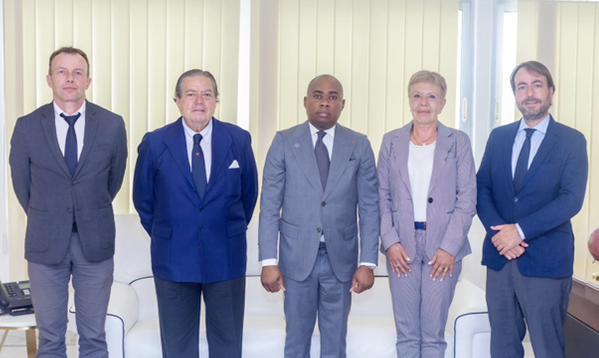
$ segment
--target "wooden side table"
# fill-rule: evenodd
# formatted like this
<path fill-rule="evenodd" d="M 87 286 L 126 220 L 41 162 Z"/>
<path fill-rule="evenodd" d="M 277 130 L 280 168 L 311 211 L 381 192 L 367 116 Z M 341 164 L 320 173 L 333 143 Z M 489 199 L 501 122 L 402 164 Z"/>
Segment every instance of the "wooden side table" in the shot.
<path fill-rule="evenodd" d="M 26 335 L 27 354 L 28 358 L 35 358 L 37 351 L 36 332 L 35 334 L 36 327 L 35 314 L 28 314 L 19 316 L 4 315 L 0 316 L 0 329 L 5 331 L 0 342 L 0 352 L 4 344 L 10 330 L 24 330 Z"/>

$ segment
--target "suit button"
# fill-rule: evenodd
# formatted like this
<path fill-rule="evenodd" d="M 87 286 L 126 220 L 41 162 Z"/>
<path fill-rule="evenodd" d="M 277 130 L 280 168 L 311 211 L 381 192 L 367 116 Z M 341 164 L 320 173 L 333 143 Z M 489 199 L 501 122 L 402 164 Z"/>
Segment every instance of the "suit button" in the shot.
<path fill-rule="evenodd" d="M 326 202 L 322 202 L 322 204 L 321 204 L 323 207 L 326 206 Z"/>
<path fill-rule="evenodd" d="M 197 245 L 197 249 L 201 249 L 201 245 Z"/>
<path fill-rule="evenodd" d="M 316 230 L 319 234 L 320 232 L 321 234 L 322 230 L 321 228 L 317 228 Z"/>
<path fill-rule="evenodd" d="M 70 207 L 68 210 L 67 208 L 67 213 L 72 213 L 72 209 Z"/>
<path fill-rule="evenodd" d="M 428 203 L 433 203 L 433 198 L 431 197 L 428 198 Z"/>
<path fill-rule="evenodd" d="M 198 229 L 201 231 L 205 230 L 204 229 L 204 227 L 202 226 Z"/>
<path fill-rule="evenodd" d="M 77 181 L 76 180 L 72 182 L 72 184 L 73 186 L 77 184 Z"/>
<path fill-rule="evenodd" d="M 199 209 L 201 213 L 202 212 L 204 211 L 204 207 L 202 207 Z"/>
<path fill-rule="evenodd" d="M 518 197 L 514 197 L 513 200 L 514 203 L 517 203 L 519 201 Z"/>

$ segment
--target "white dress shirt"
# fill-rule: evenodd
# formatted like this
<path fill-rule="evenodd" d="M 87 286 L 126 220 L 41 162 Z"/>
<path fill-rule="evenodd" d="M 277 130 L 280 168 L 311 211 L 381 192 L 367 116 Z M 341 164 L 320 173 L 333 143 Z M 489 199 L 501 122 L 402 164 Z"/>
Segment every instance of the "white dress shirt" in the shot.
<path fill-rule="evenodd" d="M 336 125 L 335 125 L 329 129 L 325 130 L 326 134 L 322 140 L 323 144 L 326 146 L 330 161 L 332 158 L 332 156 L 334 141 Z M 318 139 L 318 133 L 320 130 L 315 127 L 309 122 L 308 122 L 310 130 L 313 147 L 314 148 Z M 271 258 L 262 260 L 262 267 L 267 266 L 273 266 L 277 265 L 277 258 Z M 373 268 L 377 266 L 373 263 L 361 262 L 360 266 L 364 265 Z M 325 237 L 324 232 L 320 238 L 320 242 L 325 242 Z"/>
<path fill-rule="evenodd" d="M 206 183 L 208 183 L 210 179 L 211 168 L 212 148 L 211 144 L 212 134 L 212 118 L 207 126 L 199 133 L 203 137 L 200 143 L 200 146 L 203 152 L 204 158 L 205 167 L 206 175 Z M 192 165 L 192 154 L 194 143 L 193 137 L 197 133 L 186 125 L 185 120 L 182 120 L 183 127 L 185 135 L 186 141 L 188 160 L 191 171 Z"/>
<path fill-rule="evenodd" d="M 527 169 L 529 168 L 540 147 L 543 140 L 546 134 L 549 122 L 550 115 L 548 114 L 544 119 L 533 128 L 534 130 L 531 139 L 531 146 Z M 515 138 L 512 150 L 512 178 L 514 177 L 518 159 L 526 138 L 526 133 L 525 128 L 531 128 L 527 125 L 525 120 L 521 119 L 520 121 L 520 125 Z M 522 240 L 525 240 L 525 236 L 519 224 L 516 223 L 517 230 Z"/>
<path fill-rule="evenodd" d="M 56 132 L 58 144 L 61 151 L 64 157 L 65 151 L 66 141 L 69 125 L 67 121 L 59 115 L 63 114 L 67 116 L 75 115 L 77 113 L 81 113 L 81 115 L 77 120 L 74 125 L 75 134 L 77 139 L 77 159 L 79 160 L 83 147 L 84 141 L 86 110 L 86 101 L 84 101 L 82 105 L 78 110 L 71 114 L 65 112 L 53 101 Z"/>

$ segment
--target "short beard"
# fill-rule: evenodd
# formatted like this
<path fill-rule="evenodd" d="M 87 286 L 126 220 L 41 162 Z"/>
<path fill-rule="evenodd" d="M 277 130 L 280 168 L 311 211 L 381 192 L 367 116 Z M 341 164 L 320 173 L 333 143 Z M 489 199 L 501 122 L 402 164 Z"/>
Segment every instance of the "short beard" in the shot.
<path fill-rule="evenodd" d="M 533 110 L 527 109 L 519 103 L 517 103 L 518 108 L 522 114 L 523 117 L 525 121 L 534 121 L 543 119 L 547 114 L 549 109 L 552 104 L 550 100 L 546 105 L 542 106 L 537 110 Z"/>

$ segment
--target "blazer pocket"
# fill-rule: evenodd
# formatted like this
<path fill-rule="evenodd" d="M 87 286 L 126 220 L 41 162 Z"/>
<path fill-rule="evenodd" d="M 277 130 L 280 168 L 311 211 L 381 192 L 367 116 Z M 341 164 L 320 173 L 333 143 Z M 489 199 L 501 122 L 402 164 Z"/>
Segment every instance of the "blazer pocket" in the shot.
<path fill-rule="evenodd" d="M 245 233 L 247 229 L 247 225 L 245 221 L 241 220 L 242 221 L 237 221 L 231 222 L 227 224 L 227 228 L 228 236 L 230 237 L 234 237 L 239 235 Z"/>
<path fill-rule="evenodd" d="M 297 239 L 299 230 L 297 226 L 289 223 L 281 219 L 279 225 L 279 229 L 282 235 L 289 238 Z"/>
<path fill-rule="evenodd" d="M 351 225 L 344 230 L 344 238 L 345 240 L 349 240 L 354 238 L 357 237 L 357 223 L 355 223 Z"/>
<path fill-rule="evenodd" d="M 168 226 L 156 225 L 155 223 L 152 227 L 152 237 L 159 237 L 165 239 L 169 239 L 171 238 L 172 228 Z"/>

